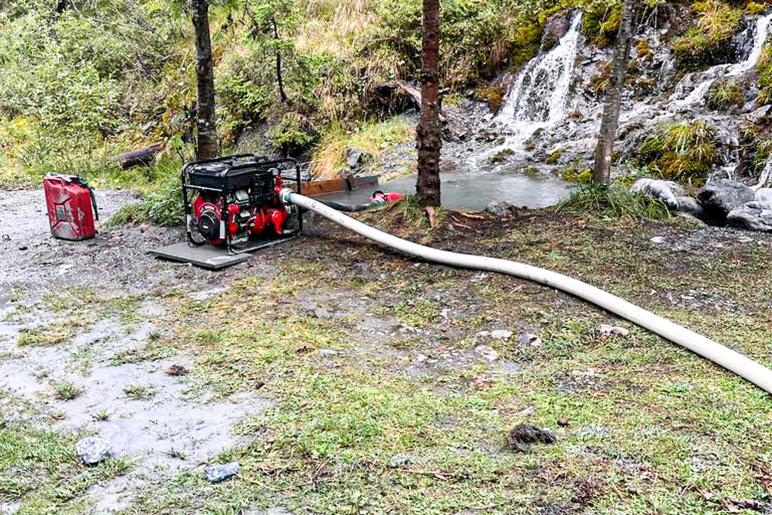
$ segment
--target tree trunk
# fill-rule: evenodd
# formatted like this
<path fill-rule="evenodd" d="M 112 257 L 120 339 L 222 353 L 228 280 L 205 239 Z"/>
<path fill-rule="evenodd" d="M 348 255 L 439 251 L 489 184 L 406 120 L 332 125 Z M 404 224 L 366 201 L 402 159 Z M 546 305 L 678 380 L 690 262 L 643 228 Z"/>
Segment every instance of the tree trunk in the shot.
<path fill-rule="evenodd" d="M 419 122 L 416 130 L 418 157 L 418 175 L 416 189 L 422 205 L 426 207 L 438 207 L 441 203 L 439 169 L 440 155 L 442 144 L 441 134 L 439 96 L 439 46 L 440 36 L 439 17 L 440 5 L 439 0 L 423 0 L 421 95 L 421 109 Z"/>
<path fill-rule="evenodd" d="M 620 112 L 620 107 L 630 55 L 635 4 L 635 0 L 624 0 L 622 19 L 618 33 L 613 55 L 612 73 L 610 79 L 610 84 L 607 93 L 595 156 L 593 175 L 593 182 L 607 186 L 610 182 L 614 143 L 616 138 Z"/>
<path fill-rule="evenodd" d="M 277 81 L 279 93 L 280 101 L 286 103 L 287 101 L 287 97 L 284 88 L 282 73 L 282 63 L 281 54 L 278 47 L 275 52 L 276 64 L 276 69 Z M 274 39 L 277 41 L 279 40 L 278 28 L 277 23 L 275 17 L 272 16 L 271 19 L 273 30 Z"/>
<path fill-rule="evenodd" d="M 199 160 L 216 158 L 219 154 L 217 137 L 215 103 L 214 79 L 212 53 L 208 14 L 208 0 L 193 0 L 193 22 L 195 30 L 197 93 L 197 156 Z"/>

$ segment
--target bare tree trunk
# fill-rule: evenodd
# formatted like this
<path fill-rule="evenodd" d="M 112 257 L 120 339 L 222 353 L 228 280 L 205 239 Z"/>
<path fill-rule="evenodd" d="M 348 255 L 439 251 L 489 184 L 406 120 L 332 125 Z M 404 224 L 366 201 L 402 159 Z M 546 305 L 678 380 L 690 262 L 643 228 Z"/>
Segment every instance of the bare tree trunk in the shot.
<path fill-rule="evenodd" d="M 423 207 L 436 207 L 441 205 L 439 166 L 442 143 L 441 134 L 439 96 L 439 44 L 440 38 L 439 15 L 440 7 L 439 0 L 423 0 L 423 20 L 422 37 L 421 106 L 420 119 L 417 127 L 418 173 L 416 190 Z"/>
<path fill-rule="evenodd" d="M 197 158 L 201 160 L 216 158 L 219 154 L 217 135 L 216 122 L 214 78 L 211 42 L 208 14 L 208 0 L 193 0 L 193 22 L 195 30 L 197 89 Z"/>
<path fill-rule="evenodd" d="M 595 156 L 593 175 L 593 182 L 607 186 L 610 182 L 614 143 L 616 138 L 620 113 L 620 106 L 629 62 L 632 37 L 632 29 L 635 6 L 635 0 L 624 0 L 622 19 L 620 25 L 614 50 L 612 72 L 610 79 L 610 85 L 607 93 Z"/>
<path fill-rule="evenodd" d="M 278 48 L 275 50 L 276 64 L 276 71 L 279 94 L 281 101 L 286 103 L 288 99 L 287 98 L 284 88 L 282 73 L 282 63 L 281 54 Z M 279 39 L 278 28 L 277 23 L 275 17 L 271 16 L 271 21 L 273 28 L 273 32 L 274 38 L 277 42 Z"/>

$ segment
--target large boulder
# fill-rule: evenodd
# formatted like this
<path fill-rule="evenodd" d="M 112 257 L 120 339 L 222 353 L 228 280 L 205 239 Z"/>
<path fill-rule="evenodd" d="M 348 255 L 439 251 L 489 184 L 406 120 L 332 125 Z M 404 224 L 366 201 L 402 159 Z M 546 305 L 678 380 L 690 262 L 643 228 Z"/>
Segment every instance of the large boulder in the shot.
<path fill-rule="evenodd" d="M 762 188 L 755 191 L 755 195 L 754 202 L 772 203 L 772 188 Z"/>
<path fill-rule="evenodd" d="M 677 210 L 695 217 L 701 219 L 705 217 L 705 210 L 694 197 L 686 196 L 678 196 L 676 199 L 678 205 Z"/>
<path fill-rule="evenodd" d="M 679 206 L 678 197 L 683 197 L 685 193 L 684 189 L 675 182 L 655 179 L 645 178 L 636 181 L 631 188 L 631 192 L 645 195 L 662 201 L 669 209 L 676 210 Z"/>
<path fill-rule="evenodd" d="M 727 217 L 727 222 L 731 225 L 737 227 L 755 231 L 772 232 L 772 203 L 760 202 L 751 202 L 746 205 L 731 211 Z"/>
<path fill-rule="evenodd" d="M 741 208 L 747 203 L 755 200 L 755 192 L 747 186 L 741 183 L 727 179 L 720 179 L 708 183 L 700 190 L 697 197 L 699 202 L 710 216 L 720 219 L 725 219 L 731 211 Z"/>

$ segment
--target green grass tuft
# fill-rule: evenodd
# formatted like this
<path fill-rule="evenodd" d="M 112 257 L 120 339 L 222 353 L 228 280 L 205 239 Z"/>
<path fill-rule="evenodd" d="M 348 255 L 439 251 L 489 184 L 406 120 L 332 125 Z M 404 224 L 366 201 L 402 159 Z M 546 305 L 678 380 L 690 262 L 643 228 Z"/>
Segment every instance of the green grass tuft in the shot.
<path fill-rule="evenodd" d="M 650 220 L 662 220 L 671 218 L 671 213 L 665 204 L 658 200 L 647 196 L 631 193 L 627 187 L 615 181 L 608 187 L 591 183 L 581 185 L 570 197 L 559 204 L 557 208 L 557 212 L 564 212 L 587 213 L 610 219 L 628 218 Z"/>

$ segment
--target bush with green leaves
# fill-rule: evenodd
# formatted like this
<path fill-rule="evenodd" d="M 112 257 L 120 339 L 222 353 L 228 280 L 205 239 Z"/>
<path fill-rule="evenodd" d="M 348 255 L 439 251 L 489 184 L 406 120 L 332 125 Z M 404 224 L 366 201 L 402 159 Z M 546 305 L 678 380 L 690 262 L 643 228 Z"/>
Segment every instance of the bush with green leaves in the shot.
<path fill-rule="evenodd" d="M 715 128 L 706 121 L 696 121 L 670 124 L 662 126 L 652 135 L 646 139 L 640 149 L 639 164 L 657 172 L 664 179 L 697 184 L 701 183 L 717 162 L 717 148 Z"/>
<path fill-rule="evenodd" d="M 756 70 L 758 74 L 757 85 L 760 91 L 758 100 L 760 104 L 772 103 L 772 43 L 768 43 L 764 48 L 756 66 Z"/>

